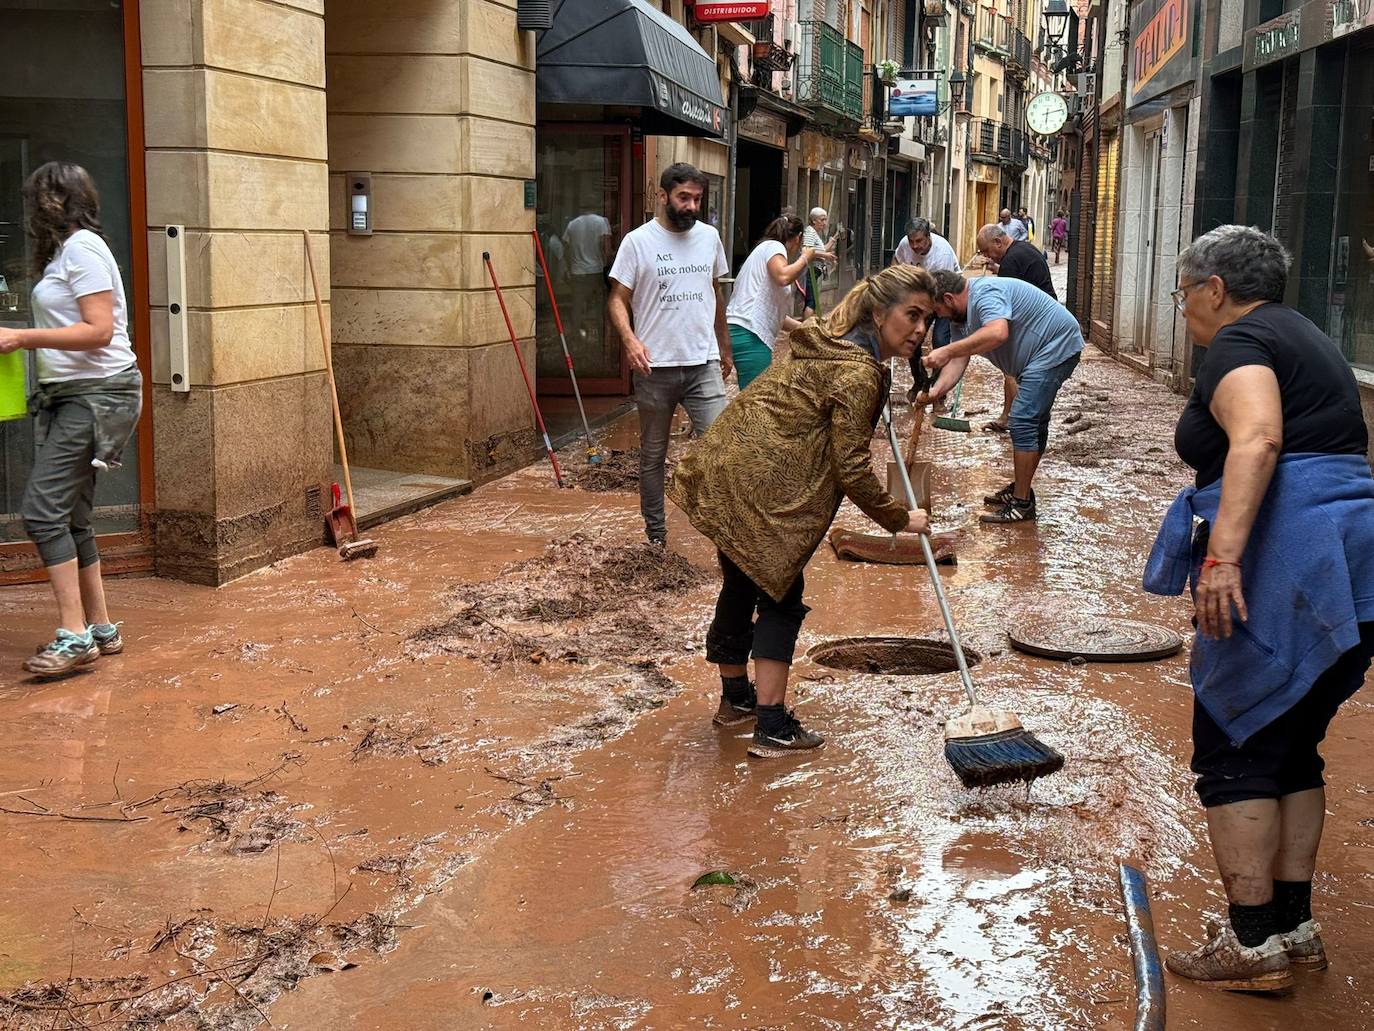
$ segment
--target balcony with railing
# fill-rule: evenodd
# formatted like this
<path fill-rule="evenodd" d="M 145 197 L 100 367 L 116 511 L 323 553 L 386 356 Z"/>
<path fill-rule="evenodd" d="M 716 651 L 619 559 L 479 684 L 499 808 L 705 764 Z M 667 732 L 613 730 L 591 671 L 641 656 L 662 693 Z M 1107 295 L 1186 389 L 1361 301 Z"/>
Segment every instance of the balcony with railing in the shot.
<path fill-rule="evenodd" d="M 801 35 L 796 67 L 797 101 L 813 108 L 820 116 L 828 116 L 832 121 L 859 123 L 863 118 L 864 94 L 864 63 L 862 47 L 845 38 L 842 32 L 822 21 L 806 19 L 800 23 Z"/>
<path fill-rule="evenodd" d="M 1009 69 L 1020 74 L 1023 79 L 1030 75 L 1032 61 L 1032 45 L 1027 36 L 1017 28 L 1011 28 L 1008 34 L 1007 63 Z"/>
<path fill-rule="evenodd" d="M 1029 159 L 1029 141 L 1025 132 L 997 120 L 984 118 L 975 118 L 970 121 L 970 153 L 976 159 L 986 162 L 993 162 L 1012 167 L 1027 167 Z"/>
<path fill-rule="evenodd" d="M 979 6 L 975 15 L 973 41 L 976 48 L 999 58 L 1006 59 L 1009 55 L 1009 28 L 1007 19 L 992 8 Z"/>

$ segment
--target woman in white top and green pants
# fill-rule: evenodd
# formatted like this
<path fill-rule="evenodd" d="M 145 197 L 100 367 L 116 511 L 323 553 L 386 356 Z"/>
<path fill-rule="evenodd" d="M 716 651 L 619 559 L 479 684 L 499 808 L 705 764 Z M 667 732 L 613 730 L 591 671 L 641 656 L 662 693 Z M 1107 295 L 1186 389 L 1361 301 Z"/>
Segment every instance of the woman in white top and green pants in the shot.
<path fill-rule="evenodd" d="M 43 677 L 58 676 L 123 648 L 123 641 L 107 612 L 92 516 L 97 471 L 115 467 L 137 424 L 142 402 L 142 381 L 129 338 L 125 292 L 116 261 L 100 230 L 98 193 L 86 170 L 70 162 L 50 162 L 37 169 L 24 184 L 28 234 L 33 250 L 33 305 L 35 329 L 0 329 L 0 355 L 27 348 L 36 352 L 38 388 L 29 405 L 37 420 L 35 462 L 21 507 L 24 524 L 46 567 L 60 612 L 54 640 L 24 662 L 25 670 Z"/>
<path fill-rule="evenodd" d="M 785 214 L 772 222 L 759 243 L 746 260 L 736 280 L 727 312 L 732 351 L 740 389 L 745 389 L 771 362 L 773 341 L 780 330 L 790 330 L 801 324 L 790 316 L 792 285 L 805 275 L 814 250 L 802 245 L 803 222 L 795 216 Z"/>

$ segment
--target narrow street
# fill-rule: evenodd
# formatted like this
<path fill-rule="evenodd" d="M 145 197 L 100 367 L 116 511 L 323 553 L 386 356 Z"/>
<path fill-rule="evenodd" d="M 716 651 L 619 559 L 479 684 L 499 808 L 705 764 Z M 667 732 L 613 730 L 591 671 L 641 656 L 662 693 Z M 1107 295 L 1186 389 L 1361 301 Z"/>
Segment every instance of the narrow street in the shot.
<path fill-rule="evenodd" d="M 454 1028 L 741 1028 L 1064 1029 L 1132 1027 L 1134 991 L 1114 871 L 1123 858 L 1148 871 L 1162 948 L 1192 942 L 1221 901 L 1187 767 L 1190 706 L 1186 653 L 1154 664 L 1077 666 L 1011 652 L 1005 627 L 1027 613 L 1142 619 L 1190 633 L 1183 601 L 1143 595 L 1138 578 L 1159 516 L 1187 477 L 1169 442 L 1182 399 L 1091 349 L 1057 407 L 1037 526 L 985 527 L 975 521 L 982 493 L 1005 482 L 1006 438 L 926 430 L 920 450 L 934 465 L 934 526 L 959 532 L 958 567 L 943 574 L 983 692 L 1067 756 L 1064 772 L 1024 790 L 963 791 L 941 758 L 941 723 L 961 702 L 956 675 L 884 676 L 798 664 L 794 704 L 828 744 L 800 761 L 756 762 L 745 757 L 746 734 L 712 727 L 716 678 L 699 653 L 716 586 L 712 548 L 670 507 L 670 557 L 656 560 L 642 544 L 634 485 L 623 491 L 556 490 L 544 463 L 377 530 L 378 557 L 344 565 L 326 548 L 283 561 L 217 591 L 143 577 L 110 582 L 112 611 L 125 622 L 128 652 L 50 685 L 13 676 L 24 649 L 48 632 L 46 586 L 0 592 L 5 631 L 0 710 L 8 745 L 0 759 L 0 1027 L 449 1029 Z M 1374 1029 L 1374 973 L 1354 959 L 1374 951 L 1369 698 L 1355 698 L 1335 723 L 1325 751 L 1334 775 L 1316 904 L 1332 956 L 1331 970 L 1302 977 L 1293 997 L 1254 1000 L 1170 981 L 1170 1027 L 1205 1027 Z M 924 569 L 842 563 L 824 545 L 807 568 L 809 616 L 801 647 L 852 635 L 942 636 Z M 988 364 L 975 361 L 966 407 L 990 407 L 1001 392 Z M 836 525 L 863 531 L 867 520 L 846 502 Z M 633 420 L 616 425 L 607 443 L 633 447 Z M 734 885 L 691 887 L 711 870 L 730 871 Z M 574 445 L 565 454 L 575 476 L 587 475 Z"/>

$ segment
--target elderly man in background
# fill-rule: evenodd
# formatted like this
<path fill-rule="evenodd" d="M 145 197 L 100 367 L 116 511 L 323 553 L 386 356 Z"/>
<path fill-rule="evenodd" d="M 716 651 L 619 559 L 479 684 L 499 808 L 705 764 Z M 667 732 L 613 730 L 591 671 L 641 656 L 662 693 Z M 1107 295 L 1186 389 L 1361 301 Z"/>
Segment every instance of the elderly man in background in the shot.
<path fill-rule="evenodd" d="M 1033 285 L 1058 301 L 1047 262 L 1041 252 L 1032 244 L 1026 241 L 1014 241 L 1000 224 L 989 224 L 982 227 L 976 239 L 978 250 L 993 271 L 1000 277 L 1019 280 Z M 1011 409 L 1017 394 L 1017 380 L 1007 375 L 1004 379 L 1004 404 L 1000 417 L 985 424 L 985 429 L 1000 433 L 1007 431 Z"/>
<path fill-rule="evenodd" d="M 1026 225 L 1013 217 L 1010 209 L 1002 209 L 999 215 L 999 223 L 1005 232 L 1015 241 L 1023 241 L 1028 239 L 1029 235 Z"/>
<path fill-rule="evenodd" d="M 962 264 L 947 239 L 934 232 L 931 222 L 924 218 L 915 218 L 908 223 L 906 236 L 895 250 L 893 264 L 898 265 L 906 264 L 920 266 L 933 273 L 941 270 L 962 271 Z M 936 317 L 933 321 L 931 343 L 932 349 L 947 345 L 951 338 L 951 327 L 948 319 Z M 919 350 L 911 359 L 913 374 L 919 383 L 922 378 L 922 371 L 917 368 L 921 356 Z"/>

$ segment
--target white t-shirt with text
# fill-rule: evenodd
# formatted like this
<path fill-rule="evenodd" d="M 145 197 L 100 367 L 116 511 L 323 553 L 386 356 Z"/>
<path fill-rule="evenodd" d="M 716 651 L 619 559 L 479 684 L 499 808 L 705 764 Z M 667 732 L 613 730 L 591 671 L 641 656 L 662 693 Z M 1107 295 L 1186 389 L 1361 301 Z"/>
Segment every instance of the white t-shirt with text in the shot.
<path fill-rule="evenodd" d="M 774 281 L 768 269 L 768 263 L 777 255 L 787 259 L 785 245 L 773 240 L 764 240 L 752 251 L 738 274 L 727 311 L 727 322 L 747 329 L 772 349 L 775 338 L 790 307 L 793 287 L 789 284 L 781 286 Z"/>
<path fill-rule="evenodd" d="M 686 233 L 670 232 L 653 219 L 624 236 L 609 276 L 630 290 L 635 334 L 648 350 L 651 367 L 675 367 L 699 365 L 719 358 L 719 345 L 715 334 L 716 280 L 728 273 L 728 265 L 720 235 L 711 225 L 699 221 Z"/>
<path fill-rule="evenodd" d="M 71 234 L 57 250 L 32 292 L 34 326 L 40 329 L 60 329 L 82 322 L 79 298 L 107 291 L 113 293 L 113 335 L 108 345 L 92 351 L 71 351 L 52 349 L 35 349 L 39 380 L 44 383 L 81 379 L 105 378 L 120 372 L 137 362 L 128 335 L 128 320 L 125 290 L 116 261 L 107 243 L 96 233 L 82 229 Z"/>

